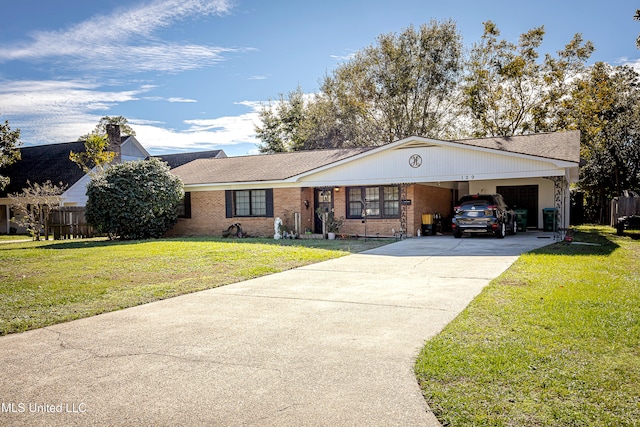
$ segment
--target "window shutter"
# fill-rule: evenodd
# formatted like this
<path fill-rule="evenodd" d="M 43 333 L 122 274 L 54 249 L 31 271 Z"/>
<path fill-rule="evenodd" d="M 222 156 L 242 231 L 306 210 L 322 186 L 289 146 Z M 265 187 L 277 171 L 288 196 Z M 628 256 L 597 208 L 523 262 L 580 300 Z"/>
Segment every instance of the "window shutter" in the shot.
<path fill-rule="evenodd" d="M 273 189 L 267 189 L 265 190 L 266 202 L 266 217 L 274 217 L 274 206 L 273 193 Z"/>
<path fill-rule="evenodd" d="M 226 218 L 232 218 L 233 216 L 233 191 L 231 190 L 225 190 L 225 198 L 226 214 Z"/>
<path fill-rule="evenodd" d="M 187 218 L 191 218 L 191 196 L 190 192 L 185 192 L 184 199 L 184 217 Z"/>

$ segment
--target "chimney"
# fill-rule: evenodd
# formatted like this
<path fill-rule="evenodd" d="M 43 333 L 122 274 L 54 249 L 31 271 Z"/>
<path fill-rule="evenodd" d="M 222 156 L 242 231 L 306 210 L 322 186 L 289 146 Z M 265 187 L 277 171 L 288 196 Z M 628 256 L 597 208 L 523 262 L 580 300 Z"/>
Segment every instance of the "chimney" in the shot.
<path fill-rule="evenodd" d="M 112 124 L 110 123 L 106 125 L 107 136 L 109 143 L 108 150 L 116 153 L 114 159 L 114 163 L 119 163 L 121 160 L 121 143 L 120 126 L 117 124 Z"/>

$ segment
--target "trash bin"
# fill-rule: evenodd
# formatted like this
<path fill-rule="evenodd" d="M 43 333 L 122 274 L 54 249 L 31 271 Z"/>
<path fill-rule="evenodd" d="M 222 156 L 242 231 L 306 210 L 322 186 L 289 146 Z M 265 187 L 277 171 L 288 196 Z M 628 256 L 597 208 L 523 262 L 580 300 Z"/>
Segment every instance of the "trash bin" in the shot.
<path fill-rule="evenodd" d="M 543 227 L 544 231 L 553 231 L 557 230 L 557 209 L 553 208 L 543 208 Z"/>
<path fill-rule="evenodd" d="M 516 217 L 517 231 L 520 232 L 526 232 L 527 225 L 528 219 L 528 210 L 526 209 L 516 209 L 514 210 Z"/>
<path fill-rule="evenodd" d="M 422 235 L 425 236 L 432 235 L 434 231 L 433 226 L 433 214 L 422 214 Z"/>

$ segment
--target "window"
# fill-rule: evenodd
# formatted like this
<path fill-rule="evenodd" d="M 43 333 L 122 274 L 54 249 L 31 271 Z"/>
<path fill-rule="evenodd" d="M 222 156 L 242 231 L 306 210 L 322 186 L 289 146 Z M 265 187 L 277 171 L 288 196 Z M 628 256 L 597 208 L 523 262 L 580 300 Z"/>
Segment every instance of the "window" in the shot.
<path fill-rule="evenodd" d="M 265 189 L 263 190 L 228 190 L 225 192 L 226 214 L 226 218 L 237 217 L 248 217 L 252 216 L 261 217 L 273 217 L 273 193 L 272 189 Z"/>
<path fill-rule="evenodd" d="M 183 198 L 181 202 L 178 206 L 177 208 L 177 212 L 178 218 L 191 218 L 191 201 L 190 192 L 185 192 L 184 198 Z"/>
<path fill-rule="evenodd" d="M 383 187 L 383 207 L 384 217 L 394 217 L 398 216 L 400 211 L 399 188 L 397 187 Z"/>
<path fill-rule="evenodd" d="M 347 214 L 347 218 L 362 218 L 364 209 L 366 209 L 366 216 L 370 218 L 398 218 L 400 215 L 400 192 L 398 186 L 377 186 L 373 187 L 351 187 L 347 189 L 347 201 L 348 205 Z"/>

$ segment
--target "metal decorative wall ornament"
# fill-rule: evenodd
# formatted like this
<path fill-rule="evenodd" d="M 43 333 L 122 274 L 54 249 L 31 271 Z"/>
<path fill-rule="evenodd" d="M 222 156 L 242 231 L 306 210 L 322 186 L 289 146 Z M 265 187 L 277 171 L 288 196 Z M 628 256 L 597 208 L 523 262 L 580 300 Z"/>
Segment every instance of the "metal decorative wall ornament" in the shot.
<path fill-rule="evenodd" d="M 555 176 L 546 178 L 554 182 L 554 196 L 555 214 L 553 230 L 554 232 L 554 240 L 563 241 L 565 229 L 563 227 L 563 215 L 565 203 L 566 189 L 567 181 L 565 176 Z"/>
<path fill-rule="evenodd" d="M 422 159 L 420 155 L 416 154 L 414 154 L 410 156 L 409 160 L 409 164 L 412 168 L 416 168 L 420 167 L 422 163 Z"/>

